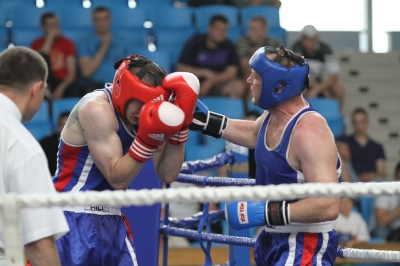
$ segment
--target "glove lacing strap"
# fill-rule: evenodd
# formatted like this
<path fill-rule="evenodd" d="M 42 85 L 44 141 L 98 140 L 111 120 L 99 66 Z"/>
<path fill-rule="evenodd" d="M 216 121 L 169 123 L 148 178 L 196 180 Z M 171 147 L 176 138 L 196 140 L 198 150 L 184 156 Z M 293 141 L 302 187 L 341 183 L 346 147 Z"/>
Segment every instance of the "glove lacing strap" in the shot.
<path fill-rule="evenodd" d="M 149 160 L 157 150 L 157 147 L 151 146 L 146 143 L 138 136 L 136 136 L 129 150 L 129 152 L 130 156 L 137 160 L 141 162 L 145 162 Z"/>
<path fill-rule="evenodd" d="M 265 207 L 265 214 L 266 222 L 267 226 L 281 226 L 290 224 L 290 206 L 288 202 L 286 201 L 267 201 Z"/>
<path fill-rule="evenodd" d="M 212 112 L 209 112 L 209 116 L 207 117 L 206 126 L 203 133 L 204 133 L 215 138 L 221 138 L 223 135 L 226 128 L 227 128 L 228 121 L 227 116 Z"/>

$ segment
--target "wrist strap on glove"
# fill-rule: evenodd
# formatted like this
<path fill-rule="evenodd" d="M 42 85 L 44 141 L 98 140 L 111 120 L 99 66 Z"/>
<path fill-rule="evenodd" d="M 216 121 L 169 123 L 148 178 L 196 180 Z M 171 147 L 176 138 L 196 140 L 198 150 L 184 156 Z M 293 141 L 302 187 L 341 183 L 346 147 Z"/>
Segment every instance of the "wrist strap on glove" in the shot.
<path fill-rule="evenodd" d="M 188 139 L 189 127 L 185 127 L 171 137 L 168 141 L 173 144 L 176 145 L 184 144 Z"/>
<path fill-rule="evenodd" d="M 149 145 L 143 141 L 141 140 L 139 136 L 136 136 L 129 150 L 129 152 L 130 156 L 138 161 L 143 162 L 145 162 L 149 160 L 153 155 L 157 149 L 157 147 L 154 147 Z"/>
<path fill-rule="evenodd" d="M 269 226 L 279 226 L 286 225 L 290 224 L 290 208 L 288 202 L 284 201 L 267 201 L 266 204 L 266 224 Z"/>
<path fill-rule="evenodd" d="M 211 136 L 215 138 L 220 138 L 222 137 L 224 132 L 227 127 L 228 120 L 226 116 L 217 113 L 211 112 L 209 112 L 209 117 L 208 122 L 203 130 L 203 133 L 207 135 Z"/>

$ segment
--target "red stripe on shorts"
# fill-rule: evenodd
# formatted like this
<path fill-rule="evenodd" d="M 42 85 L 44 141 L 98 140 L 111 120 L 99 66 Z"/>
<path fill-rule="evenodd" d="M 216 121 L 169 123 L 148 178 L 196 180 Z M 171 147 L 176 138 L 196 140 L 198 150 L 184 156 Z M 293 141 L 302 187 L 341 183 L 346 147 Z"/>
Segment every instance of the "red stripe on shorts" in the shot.
<path fill-rule="evenodd" d="M 302 258 L 300 266 L 308 266 L 312 265 L 313 255 L 314 257 L 315 252 L 318 242 L 318 234 L 316 233 L 304 233 L 304 246 Z"/>

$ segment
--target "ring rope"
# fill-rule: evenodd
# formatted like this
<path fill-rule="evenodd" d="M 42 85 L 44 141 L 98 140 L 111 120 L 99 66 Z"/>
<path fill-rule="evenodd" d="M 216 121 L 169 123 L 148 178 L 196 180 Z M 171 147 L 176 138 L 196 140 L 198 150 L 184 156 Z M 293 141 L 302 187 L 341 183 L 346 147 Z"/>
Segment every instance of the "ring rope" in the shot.
<path fill-rule="evenodd" d="M 256 240 L 253 238 L 242 237 L 234 236 L 230 236 L 211 233 L 206 233 L 202 232 L 200 235 L 201 240 L 207 241 L 211 241 L 216 243 L 234 245 L 251 247 L 255 247 L 254 246 Z M 166 233 L 170 235 L 188 238 L 195 240 L 198 240 L 199 233 L 194 230 L 171 227 L 163 225 L 159 227 L 161 232 Z"/>
<path fill-rule="evenodd" d="M 254 186 L 255 184 L 255 180 L 253 179 L 240 178 L 220 177 L 204 176 L 189 174 L 184 174 L 180 173 L 178 178 L 177 180 L 178 182 L 195 184 L 199 185 L 203 185 L 203 180 L 207 180 L 206 181 L 207 186 Z"/>
<path fill-rule="evenodd" d="M 390 261 L 391 262 L 400 262 L 400 252 L 398 251 L 374 250 L 376 249 L 360 249 L 350 248 L 338 247 L 337 256 L 341 258 L 359 259 L 370 260 Z"/>
<path fill-rule="evenodd" d="M 168 219 L 168 223 L 170 226 L 179 227 L 187 227 L 198 226 L 203 214 L 202 212 L 199 212 L 190 217 L 182 218 L 177 218 L 169 217 Z M 223 218 L 224 218 L 224 210 L 218 210 L 216 211 L 212 211 L 208 212 L 209 220 L 210 223 L 215 223 Z M 165 224 L 165 219 L 161 221 Z"/>
<path fill-rule="evenodd" d="M 360 249 L 352 248 L 338 247 L 337 252 L 337 257 L 344 258 L 356 259 L 371 260 L 376 260 L 392 262 L 400 262 L 400 251 L 390 251 L 370 249 Z M 209 233 L 201 233 L 201 240 L 211 241 L 216 243 L 241 246 L 254 247 L 256 240 L 255 238 L 242 237 L 221 235 L 217 234 Z M 197 231 L 188 229 L 184 229 L 166 226 L 162 225 L 159 230 L 163 233 L 174 236 L 189 238 L 189 239 L 198 240 L 199 236 Z"/>
<path fill-rule="evenodd" d="M 239 187 L 207 187 L 203 188 L 195 187 L 183 188 L 130 190 L 126 191 L 91 191 L 71 193 L 60 193 L 48 195 L 36 194 L 32 194 L 16 195 L 19 201 L 21 208 L 36 208 L 41 207 L 64 206 L 105 205 L 118 207 L 136 205 L 134 206 L 152 205 L 156 203 L 190 203 L 210 201 L 222 201 L 229 202 L 237 200 L 290 200 L 309 197 L 359 197 L 400 194 L 400 182 L 382 182 L 380 183 L 343 183 L 339 184 L 333 183 L 325 184 L 321 183 L 289 184 L 260 186 L 248 187 L 250 186 Z M 4 206 L 4 199 L 0 196 L 0 207 Z"/>

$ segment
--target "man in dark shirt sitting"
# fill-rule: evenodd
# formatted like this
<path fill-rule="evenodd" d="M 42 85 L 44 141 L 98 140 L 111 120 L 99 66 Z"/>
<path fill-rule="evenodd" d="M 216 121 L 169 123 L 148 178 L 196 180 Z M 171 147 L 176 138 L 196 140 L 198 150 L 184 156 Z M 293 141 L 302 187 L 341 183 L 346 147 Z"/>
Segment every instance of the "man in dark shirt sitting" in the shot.
<path fill-rule="evenodd" d="M 179 62 L 177 66 L 177 71 L 191 72 L 199 78 L 200 82 L 200 96 L 225 96 L 235 98 L 242 98 L 246 89 L 246 85 L 242 80 L 238 78 L 239 66 L 239 61 L 235 46 L 231 41 L 227 39 L 227 34 L 229 27 L 229 22 L 223 15 L 215 15 L 210 20 L 207 33 L 195 35 L 186 43 L 180 56 Z"/>
<path fill-rule="evenodd" d="M 350 162 L 353 169 L 358 178 L 352 181 L 368 182 L 375 178 L 386 178 L 386 168 L 385 155 L 383 146 L 370 138 L 367 133 L 368 123 L 368 119 L 367 112 L 361 108 L 356 108 L 352 113 L 352 123 L 354 130 L 353 134 L 346 136 L 339 137 L 337 140 L 338 151 L 341 156 L 343 163 Z"/>

